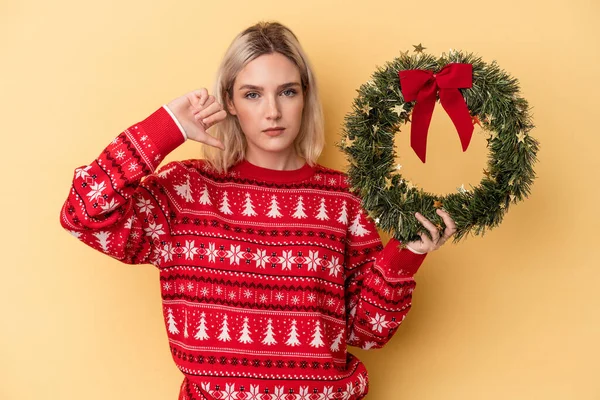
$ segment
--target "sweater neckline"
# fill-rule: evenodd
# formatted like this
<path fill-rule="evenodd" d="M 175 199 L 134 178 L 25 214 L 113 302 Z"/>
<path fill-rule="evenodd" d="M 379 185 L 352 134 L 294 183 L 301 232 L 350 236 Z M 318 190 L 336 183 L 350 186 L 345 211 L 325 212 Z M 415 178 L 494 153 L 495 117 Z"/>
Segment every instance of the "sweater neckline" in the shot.
<path fill-rule="evenodd" d="M 251 163 L 245 159 L 244 159 L 231 168 L 233 170 L 239 173 L 239 177 L 253 179 L 258 181 L 286 183 L 303 181 L 311 177 L 315 173 L 315 168 L 310 166 L 306 161 L 301 168 L 290 170 L 279 170 L 262 167 Z"/>

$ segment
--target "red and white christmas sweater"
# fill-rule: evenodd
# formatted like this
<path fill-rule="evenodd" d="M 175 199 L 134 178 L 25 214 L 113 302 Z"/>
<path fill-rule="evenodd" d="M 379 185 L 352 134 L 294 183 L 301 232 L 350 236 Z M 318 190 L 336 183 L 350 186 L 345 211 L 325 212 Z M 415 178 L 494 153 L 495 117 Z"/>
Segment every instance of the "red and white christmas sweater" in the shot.
<path fill-rule="evenodd" d="M 186 140 L 184 130 L 165 105 L 140 122 L 121 132 L 92 163 L 75 169 L 71 189 L 59 216 L 63 227 L 84 243 L 126 264 L 152 264 L 159 269 L 164 318 L 173 360 L 185 376 L 178 399 L 244 399 L 271 400 L 362 399 L 369 389 L 366 367 L 347 349 L 348 344 L 365 349 L 380 348 L 391 338 L 410 309 L 415 273 L 426 256 L 401 249 L 395 238 L 383 246 L 375 224 L 362 207 L 360 199 L 350 191 L 345 173 L 318 165 L 285 171 L 266 169 L 243 160 L 224 174 L 215 173 L 204 160 L 173 161 L 154 172 L 166 155 Z"/>

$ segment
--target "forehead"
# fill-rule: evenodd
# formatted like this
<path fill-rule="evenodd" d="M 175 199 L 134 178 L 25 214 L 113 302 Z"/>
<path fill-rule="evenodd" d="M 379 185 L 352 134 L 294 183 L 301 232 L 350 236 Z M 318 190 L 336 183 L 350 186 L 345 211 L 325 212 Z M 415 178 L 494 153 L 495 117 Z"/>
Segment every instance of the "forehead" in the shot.
<path fill-rule="evenodd" d="M 279 53 L 268 54 L 262 55 L 251 61 L 237 74 L 235 86 L 241 86 L 246 84 L 265 87 L 276 86 L 287 83 L 294 82 L 300 83 L 300 72 L 298 67 L 289 59 L 285 56 Z"/>

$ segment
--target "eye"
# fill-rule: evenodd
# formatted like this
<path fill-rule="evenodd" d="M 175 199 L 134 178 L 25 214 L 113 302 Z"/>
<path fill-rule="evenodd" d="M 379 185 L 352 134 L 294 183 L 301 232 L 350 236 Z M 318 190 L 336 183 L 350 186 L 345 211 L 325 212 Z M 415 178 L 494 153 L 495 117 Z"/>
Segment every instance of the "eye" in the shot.
<path fill-rule="evenodd" d="M 249 92 L 245 94 L 244 97 L 250 99 L 256 99 L 258 95 L 258 93 L 254 92 Z"/>
<path fill-rule="evenodd" d="M 282 92 L 285 96 L 290 97 L 291 97 L 298 93 L 297 92 L 295 89 L 287 89 Z"/>

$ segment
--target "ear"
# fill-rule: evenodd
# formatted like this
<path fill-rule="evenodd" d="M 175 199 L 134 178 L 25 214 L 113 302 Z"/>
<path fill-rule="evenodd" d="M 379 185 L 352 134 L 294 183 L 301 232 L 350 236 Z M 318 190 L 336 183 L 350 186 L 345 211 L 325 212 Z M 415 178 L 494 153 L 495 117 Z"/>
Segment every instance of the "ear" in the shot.
<path fill-rule="evenodd" d="M 233 115 L 237 115 L 237 112 L 234 104 L 228 93 L 226 95 L 226 106 L 228 110 L 229 114 Z"/>

